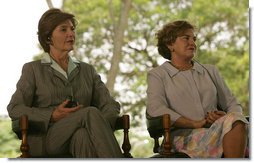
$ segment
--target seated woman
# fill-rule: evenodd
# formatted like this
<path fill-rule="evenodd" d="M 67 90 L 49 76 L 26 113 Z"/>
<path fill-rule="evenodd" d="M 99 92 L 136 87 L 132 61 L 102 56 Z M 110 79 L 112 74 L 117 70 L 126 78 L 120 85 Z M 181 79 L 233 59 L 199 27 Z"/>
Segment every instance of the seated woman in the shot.
<path fill-rule="evenodd" d="M 242 108 L 230 91 L 217 70 L 214 65 L 204 65 L 199 63 L 193 59 L 197 47 L 196 43 L 195 27 L 187 21 L 179 20 L 164 25 L 162 29 L 158 31 L 156 35 L 158 40 L 158 50 L 161 56 L 168 60 L 161 65 L 149 71 L 147 79 L 148 83 L 147 94 L 148 98 L 147 105 L 147 116 L 153 117 L 160 116 L 164 114 L 170 114 L 172 127 L 171 132 L 172 150 L 175 152 L 182 152 L 187 154 L 193 158 L 218 158 L 223 156 L 229 158 L 239 158 L 244 157 L 247 142 L 248 122 L 242 114 Z"/>
<path fill-rule="evenodd" d="M 23 66 L 22 74 L 17 84 L 17 88 L 7 108 L 9 115 L 12 119 L 18 119 L 21 115 L 26 114 L 29 120 L 35 124 L 42 124 L 41 132 L 28 135 L 28 143 L 30 147 L 30 154 L 34 157 L 63 157 L 69 154 L 73 157 L 102 157 L 106 158 L 117 157 L 123 157 L 121 150 L 115 137 L 113 132 L 115 122 L 120 112 L 120 105 L 110 95 L 108 90 L 93 66 L 70 57 L 69 52 L 73 50 L 75 39 L 76 20 L 72 14 L 64 12 L 58 9 L 50 9 L 41 16 L 38 26 L 38 36 L 40 44 L 46 53 L 41 60 L 34 61 L 27 63 Z"/>

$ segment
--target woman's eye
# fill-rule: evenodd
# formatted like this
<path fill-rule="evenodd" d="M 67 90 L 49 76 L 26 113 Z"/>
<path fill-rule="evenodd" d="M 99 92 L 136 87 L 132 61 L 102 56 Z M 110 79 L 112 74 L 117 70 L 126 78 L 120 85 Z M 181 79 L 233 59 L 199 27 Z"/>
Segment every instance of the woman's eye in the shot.
<path fill-rule="evenodd" d="M 184 40 L 188 40 L 190 38 L 188 36 L 184 36 L 182 37 Z"/>
<path fill-rule="evenodd" d="M 196 41 L 196 37 L 184 36 L 182 36 L 182 39 L 187 41 L 191 39 L 195 42 Z"/>
<path fill-rule="evenodd" d="M 61 31 L 65 32 L 67 30 L 64 28 L 62 28 Z"/>

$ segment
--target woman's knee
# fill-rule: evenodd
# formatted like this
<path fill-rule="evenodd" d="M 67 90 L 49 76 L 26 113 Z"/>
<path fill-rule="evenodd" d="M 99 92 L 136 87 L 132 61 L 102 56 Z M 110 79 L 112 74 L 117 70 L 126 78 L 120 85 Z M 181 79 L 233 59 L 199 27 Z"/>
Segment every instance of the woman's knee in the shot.
<path fill-rule="evenodd" d="M 89 107 L 85 108 L 87 109 L 90 115 L 96 115 L 94 116 L 101 115 L 101 112 L 98 108 L 94 107 Z"/>
<path fill-rule="evenodd" d="M 233 129 L 236 129 L 242 132 L 246 133 L 248 130 L 248 124 L 245 123 L 239 120 L 235 122 L 234 122 L 232 126 Z"/>
<path fill-rule="evenodd" d="M 74 116 L 83 117 L 87 117 L 87 115 L 92 114 L 100 114 L 100 111 L 95 107 L 89 106 L 91 107 L 85 107 L 78 110 L 73 114 L 77 114 Z"/>
<path fill-rule="evenodd" d="M 97 120 L 102 119 L 103 119 L 103 117 L 100 111 L 100 110 L 95 107 L 91 107 L 93 106 L 89 107 L 82 108 L 74 113 L 75 115 L 73 116 L 77 118 L 75 119 L 80 119 L 81 121 L 82 122 L 89 121 L 91 120 L 96 122 L 96 118 Z"/>

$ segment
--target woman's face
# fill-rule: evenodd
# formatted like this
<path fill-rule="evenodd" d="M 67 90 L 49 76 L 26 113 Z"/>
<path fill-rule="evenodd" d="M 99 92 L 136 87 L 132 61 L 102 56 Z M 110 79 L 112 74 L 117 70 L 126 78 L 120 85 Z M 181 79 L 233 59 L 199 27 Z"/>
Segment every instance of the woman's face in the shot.
<path fill-rule="evenodd" d="M 54 30 L 51 37 L 50 41 L 50 51 L 68 52 L 72 50 L 75 42 L 75 28 L 73 24 L 70 20 L 67 20 L 57 26 Z"/>
<path fill-rule="evenodd" d="M 189 29 L 187 30 L 177 37 L 175 42 L 168 46 L 170 48 L 172 52 L 172 48 L 173 50 L 172 54 L 171 52 L 172 58 L 172 59 L 175 58 L 186 60 L 191 60 L 193 58 L 196 51 L 196 45 L 195 40 L 196 42 L 196 37 L 193 29 Z"/>

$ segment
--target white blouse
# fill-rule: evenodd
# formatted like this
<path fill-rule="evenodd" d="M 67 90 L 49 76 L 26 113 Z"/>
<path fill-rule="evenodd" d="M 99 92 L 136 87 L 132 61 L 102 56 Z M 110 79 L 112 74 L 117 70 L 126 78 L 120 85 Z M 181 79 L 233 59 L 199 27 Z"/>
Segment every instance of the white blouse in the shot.
<path fill-rule="evenodd" d="M 79 61 L 75 60 L 77 59 L 73 57 L 69 57 L 68 68 L 67 72 L 64 71 L 56 61 L 54 61 L 54 59 L 47 53 L 45 53 L 42 59 L 42 63 L 50 63 L 52 68 L 53 68 L 60 73 L 67 79 L 68 79 L 68 77 L 70 74 L 77 66 L 75 63 L 79 63 Z"/>
<path fill-rule="evenodd" d="M 218 110 L 217 105 L 218 103 L 223 111 L 230 112 L 234 111 L 238 112 L 242 112 L 242 108 L 230 91 L 215 66 L 211 65 L 201 65 L 195 61 L 193 67 L 189 70 L 184 71 L 180 71 L 174 67 L 168 61 L 157 67 L 148 72 L 147 80 L 148 84 L 147 93 L 148 100 L 147 103 L 147 116 L 153 117 L 160 116 L 164 114 L 170 114 L 171 120 L 173 124 L 178 118 L 182 116 L 194 120 L 199 120 L 204 119 L 207 112 L 214 110 Z"/>

